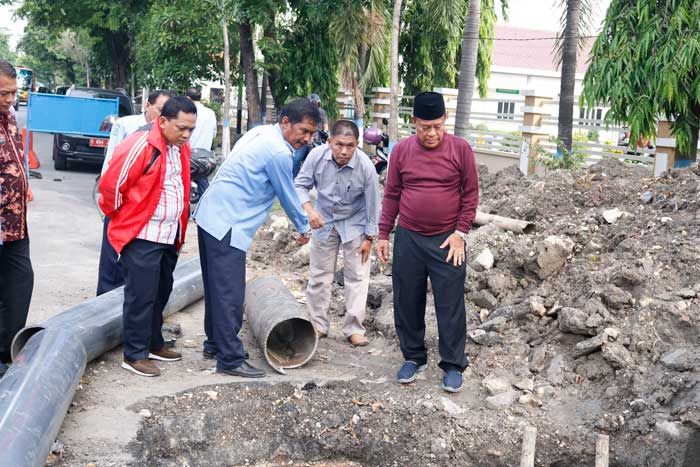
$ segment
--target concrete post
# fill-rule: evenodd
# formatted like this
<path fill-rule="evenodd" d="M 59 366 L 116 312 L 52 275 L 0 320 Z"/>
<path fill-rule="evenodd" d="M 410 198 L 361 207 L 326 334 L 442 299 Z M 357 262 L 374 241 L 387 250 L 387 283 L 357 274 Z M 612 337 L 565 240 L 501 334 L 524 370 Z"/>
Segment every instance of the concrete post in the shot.
<path fill-rule="evenodd" d="M 657 123 L 656 152 L 657 156 L 660 153 L 666 154 L 666 170 L 674 167 L 677 156 L 676 141 L 671 132 L 671 122 L 661 118 Z"/>
<path fill-rule="evenodd" d="M 522 134 L 522 138 L 520 156 L 520 169 L 523 174 L 528 175 L 534 174 L 536 170 L 536 165 L 537 153 L 536 148 L 540 141 L 547 139 L 548 134 L 542 127 L 543 117 L 548 114 L 544 107 L 547 102 L 552 100 L 551 97 L 544 95 L 533 90 L 522 91 L 525 98 L 525 104 L 523 108 L 523 123 L 519 129 Z"/>
<path fill-rule="evenodd" d="M 390 118 L 390 95 L 391 97 L 390 88 L 381 88 L 373 88 L 372 91 L 374 96 L 371 100 L 372 110 L 370 116 L 374 125 L 384 131 L 389 131 L 382 122 L 382 118 Z"/>

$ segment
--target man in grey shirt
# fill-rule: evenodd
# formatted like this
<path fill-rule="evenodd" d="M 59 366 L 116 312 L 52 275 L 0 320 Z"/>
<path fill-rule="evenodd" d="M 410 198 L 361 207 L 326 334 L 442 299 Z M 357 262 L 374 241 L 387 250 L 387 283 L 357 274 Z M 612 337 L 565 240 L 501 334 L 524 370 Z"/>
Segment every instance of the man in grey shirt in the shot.
<path fill-rule="evenodd" d="M 310 257 L 310 276 L 307 288 L 307 296 L 311 317 L 319 337 L 325 337 L 329 334 L 330 324 L 328 313 L 338 253 L 342 247 L 344 264 L 345 315 L 342 332 L 353 346 L 363 346 L 368 344 L 363 325 L 370 273 L 370 255 L 372 243 L 378 232 L 379 202 L 379 188 L 377 175 L 369 157 L 358 148 L 359 130 L 355 124 L 347 120 L 339 120 L 332 127 L 329 142 L 312 150 L 295 181 L 296 190 L 313 230 Z M 309 192 L 314 187 L 317 192 L 316 206 L 312 205 Z"/>

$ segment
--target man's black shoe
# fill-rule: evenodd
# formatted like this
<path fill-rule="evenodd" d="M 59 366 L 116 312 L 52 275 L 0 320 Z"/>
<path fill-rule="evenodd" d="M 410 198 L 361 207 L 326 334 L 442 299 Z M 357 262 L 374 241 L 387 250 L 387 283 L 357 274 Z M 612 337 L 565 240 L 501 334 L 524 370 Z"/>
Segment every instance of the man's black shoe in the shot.
<path fill-rule="evenodd" d="M 216 353 L 212 352 L 208 352 L 207 350 L 203 350 L 202 353 L 204 359 L 213 360 L 217 359 L 216 358 Z M 249 353 L 246 351 L 244 355 L 244 359 L 249 359 Z"/>
<path fill-rule="evenodd" d="M 266 374 L 263 370 L 256 368 L 251 365 L 245 360 L 239 367 L 232 369 L 223 369 L 217 368 L 217 372 L 229 375 L 236 376 L 251 378 L 263 378 Z"/>

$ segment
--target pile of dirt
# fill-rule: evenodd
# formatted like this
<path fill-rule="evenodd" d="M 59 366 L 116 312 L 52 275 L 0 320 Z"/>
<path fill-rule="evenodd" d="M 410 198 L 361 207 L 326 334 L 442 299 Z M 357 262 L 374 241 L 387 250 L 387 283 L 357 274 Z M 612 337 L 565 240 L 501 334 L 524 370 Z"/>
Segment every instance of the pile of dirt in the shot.
<path fill-rule="evenodd" d="M 425 388 L 402 388 L 390 381 L 377 385 L 350 383 L 335 387 L 229 386 L 215 390 L 226 403 L 220 413 L 200 392 L 188 396 L 204 405 L 175 417 L 178 401 L 158 401 L 164 415 L 147 420 L 139 436 L 157 447 L 146 449 L 147 443 L 135 445 L 139 458 L 150 465 L 199 465 L 198 459 L 218 459 L 224 444 L 241 455 L 220 458 L 224 463 L 235 465 L 278 459 L 295 463 L 338 459 L 369 465 L 516 465 L 523 425 L 539 427 L 537 464 L 562 466 L 592 464 L 595 433 L 611 434 L 612 465 L 696 466 L 700 453 L 696 453 L 700 421 L 700 168 L 675 170 L 655 179 L 647 167 L 607 160 L 585 169 L 526 178 L 514 167 L 492 175 L 480 167 L 481 211 L 534 222 L 534 233 L 518 235 L 490 225 L 473 229 L 468 238 L 468 277 L 465 285 L 468 313 L 470 369 L 465 374 L 466 395 L 455 406 L 436 401 L 440 391 L 425 394 Z M 249 255 L 250 268 L 281 274 L 301 301 L 307 272 L 308 248 L 294 247 L 292 228 L 284 217 L 277 217 L 261 231 Z M 397 349 L 393 320 L 390 266 L 374 264 L 368 304 L 367 334 L 373 339 L 385 339 Z M 191 425 L 217 427 L 218 438 L 183 438 L 181 431 Z M 343 315 L 342 272 L 337 274 L 332 309 L 335 324 Z M 427 346 L 438 348 L 433 307 L 429 298 Z M 262 436 L 267 445 L 254 442 Z M 159 457 L 173 461 L 154 462 Z"/>

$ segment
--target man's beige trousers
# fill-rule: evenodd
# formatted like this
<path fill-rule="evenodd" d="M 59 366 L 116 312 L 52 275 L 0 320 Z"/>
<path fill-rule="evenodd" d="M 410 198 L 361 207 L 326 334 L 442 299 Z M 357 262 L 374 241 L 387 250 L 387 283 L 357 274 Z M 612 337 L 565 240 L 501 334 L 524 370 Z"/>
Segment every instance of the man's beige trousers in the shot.
<path fill-rule="evenodd" d="M 343 323 L 342 332 L 347 338 L 354 334 L 365 334 L 363 323 L 365 315 L 370 273 L 370 259 L 363 265 L 360 249 L 364 236 L 360 236 L 352 241 L 342 244 L 339 234 L 333 229 L 326 241 L 318 241 L 316 236 L 312 237 L 310 251 L 310 276 L 307 288 L 307 298 L 311 317 L 317 331 L 328 335 L 330 326 L 329 309 L 332 291 L 332 285 L 336 268 L 338 252 L 342 248 L 344 260 L 344 287 L 346 312 Z"/>

